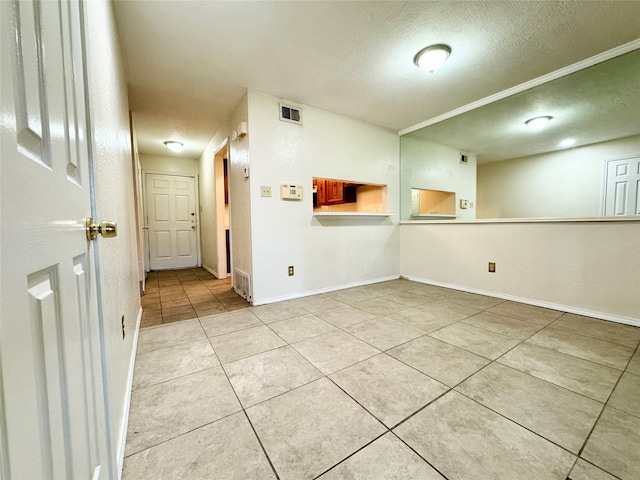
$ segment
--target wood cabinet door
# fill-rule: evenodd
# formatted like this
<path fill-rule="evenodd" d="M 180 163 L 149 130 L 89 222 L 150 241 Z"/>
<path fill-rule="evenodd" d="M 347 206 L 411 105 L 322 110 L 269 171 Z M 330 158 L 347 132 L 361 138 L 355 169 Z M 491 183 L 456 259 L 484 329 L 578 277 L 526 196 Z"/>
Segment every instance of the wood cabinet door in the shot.
<path fill-rule="evenodd" d="M 344 182 L 332 181 L 326 180 L 326 190 L 327 204 L 334 204 L 343 203 L 344 199 Z"/>

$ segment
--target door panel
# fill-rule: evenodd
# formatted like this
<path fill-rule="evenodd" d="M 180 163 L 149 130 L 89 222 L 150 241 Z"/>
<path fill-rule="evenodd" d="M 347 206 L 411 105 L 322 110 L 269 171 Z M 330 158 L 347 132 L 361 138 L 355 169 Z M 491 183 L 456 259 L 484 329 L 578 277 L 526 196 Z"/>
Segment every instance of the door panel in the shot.
<path fill-rule="evenodd" d="M 8 478 L 92 478 L 97 470 L 103 479 L 113 473 L 106 423 L 107 407 L 103 379 L 106 375 L 101 347 L 93 248 L 85 237 L 84 220 L 91 215 L 89 140 L 86 118 L 82 4 L 78 2 L 40 1 L 0 2 L 2 79 L 0 110 L 3 120 L 0 124 L 1 164 L 0 187 L 0 261 L 2 265 L 0 303 L 0 408 L 2 476 Z"/>
<path fill-rule="evenodd" d="M 606 165 L 605 194 L 605 215 L 612 216 L 640 215 L 640 156 L 630 158 L 608 161 Z"/>
<path fill-rule="evenodd" d="M 146 174 L 148 220 L 149 228 L 150 269 L 154 270 L 195 267 L 197 263 L 197 230 L 196 219 L 195 178 L 190 177 L 154 174 Z"/>

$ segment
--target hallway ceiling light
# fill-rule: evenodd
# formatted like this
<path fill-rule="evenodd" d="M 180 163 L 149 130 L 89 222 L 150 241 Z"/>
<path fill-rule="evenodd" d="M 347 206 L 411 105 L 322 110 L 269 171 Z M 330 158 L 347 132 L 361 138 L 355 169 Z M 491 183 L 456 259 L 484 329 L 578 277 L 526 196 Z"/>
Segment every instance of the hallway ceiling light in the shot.
<path fill-rule="evenodd" d="M 170 150 L 174 152 L 180 152 L 183 146 L 183 143 L 176 141 L 165 141 L 164 143 Z"/>
<path fill-rule="evenodd" d="M 435 44 L 427 47 L 419 51 L 414 58 L 414 63 L 422 69 L 431 73 L 432 73 L 441 66 L 451 54 L 451 49 L 448 45 L 442 44 Z"/>
<path fill-rule="evenodd" d="M 524 123 L 527 125 L 532 129 L 537 131 L 543 129 L 549 122 L 553 117 L 549 116 L 541 116 L 539 117 L 535 117 L 528 120 Z"/>
<path fill-rule="evenodd" d="M 576 143 L 576 140 L 572 138 L 566 138 L 559 143 L 559 146 L 562 148 L 566 148 L 572 146 Z"/>

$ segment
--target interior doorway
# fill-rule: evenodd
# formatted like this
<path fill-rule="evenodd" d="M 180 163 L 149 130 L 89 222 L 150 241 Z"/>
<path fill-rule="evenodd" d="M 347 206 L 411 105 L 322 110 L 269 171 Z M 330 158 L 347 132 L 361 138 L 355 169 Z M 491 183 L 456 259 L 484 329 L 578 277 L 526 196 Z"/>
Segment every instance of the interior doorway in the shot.
<path fill-rule="evenodd" d="M 215 200 L 216 224 L 217 264 L 217 271 L 220 278 L 225 278 L 231 274 L 231 245 L 230 206 L 229 175 L 228 146 L 226 142 L 214 155 Z"/>
<path fill-rule="evenodd" d="M 146 204 L 149 235 L 149 260 L 151 270 L 160 270 L 195 267 L 198 262 L 197 239 L 196 196 L 195 178 L 191 176 L 156 174 L 146 173 L 146 184 L 147 200 Z"/>

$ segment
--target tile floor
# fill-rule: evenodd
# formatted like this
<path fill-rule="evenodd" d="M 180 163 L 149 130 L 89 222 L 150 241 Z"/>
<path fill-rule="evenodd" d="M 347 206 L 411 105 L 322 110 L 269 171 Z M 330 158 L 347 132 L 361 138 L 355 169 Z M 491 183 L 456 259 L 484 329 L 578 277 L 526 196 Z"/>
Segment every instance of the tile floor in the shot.
<path fill-rule="evenodd" d="M 231 287 L 230 278 L 219 280 L 202 268 L 165 271 L 153 271 L 149 273 L 146 282 L 145 294 L 142 298 L 143 314 L 141 328 L 167 323 L 211 315 L 218 313 L 250 307 L 248 303 L 233 291 Z"/>
<path fill-rule="evenodd" d="M 398 280 L 141 329 L 135 371 L 123 479 L 378 479 L 636 479 L 640 478 L 640 328 L 633 327 L 402 280 Z"/>

